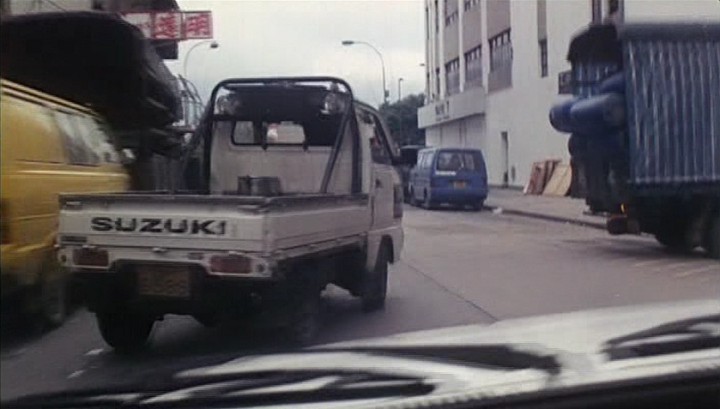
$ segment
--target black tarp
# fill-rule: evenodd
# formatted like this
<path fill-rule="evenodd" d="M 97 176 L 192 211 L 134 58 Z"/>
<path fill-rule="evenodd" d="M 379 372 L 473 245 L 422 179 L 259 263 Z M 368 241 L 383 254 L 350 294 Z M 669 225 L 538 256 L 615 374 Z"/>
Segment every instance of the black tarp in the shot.
<path fill-rule="evenodd" d="M 4 18 L 0 22 L 0 76 L 92 108 L 105 117 L 111 125 L 123 135 L 142 136 L 156 140 L 151 144 L 162 147 L 173 145 L 163 130 L 179 119 L 181 102 L 176 82 L 149 42 L 137 28 L 112 14 L 89 12 L 31 14 Z"/>

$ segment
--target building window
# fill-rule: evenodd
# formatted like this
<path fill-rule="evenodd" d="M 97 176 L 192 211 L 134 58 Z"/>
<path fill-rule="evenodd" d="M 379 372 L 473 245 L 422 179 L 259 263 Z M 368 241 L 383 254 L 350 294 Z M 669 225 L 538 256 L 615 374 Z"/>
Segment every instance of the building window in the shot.
<path fill-rule="evenodd" d="M 460 89 L 459 72 L 460 64 L 458 58 L 456 58 L 445 65 L 446 71 L 446 79 L 447 95 L 452 95 L 458 93 Z"/>
<path fill-rule="evenodd" d="M 489 39 L 490 53 L 490 71 L 493 72 L 502 68 L 506 68 L 512 66 L 512 55 L 511 32 L 509 29 Z"/>
<path fill-rule="evenodd" d="M 618 12 L 620 7 L 619 0 L 608 0 L 608 14 L 612 15 L 614 13 Z"/>
<path fill-rule="evenodd" d="M 624 19 L 624 9 L 622 0 L 608 0 L 608 14 L 607 19 L 617 24 L 621 23 Z"/>
<path fill-rule="evenodd" d="M 434 98 L 434 94 L 431 93 L 430 73 L 429 70 L 426 74 L 426 99 L 430 101 L 432 101 Z"/>
<path fill-rule="evenodd" d="M 602 20 L 602 4 L 601 0 L 591 0 L 592 22 L 593 23 L 600 23 Z"/>
<path fill-rule="evenodd" d="M 425 10 L 425 14 L 426 32 L 426 39 L 429 39 L 430 37 L 430 25 L 429 10 L 426 6 Z"/>
<path fill-rule="evenodd" d="M 479 6 L 480 2 L 480 0 L 464 0 L 464 11 L 468 11 L 475 8 Z"/>
<path fill-rule="evenodd" d="M 459 12 L 460 11 L 456 10 L 450 14 L 446 14 L 445 21 L 445 25 L 446 27 L 456 23 L 459 17 Z"/>
<path fill-rule="evenodd" d="M 439 9 L 438 0 L 435 0 L 435 12 L 434 16 L 435 24 L 435 29 L 436 33 L 439 32 Z"/>
<path fill-rule="evenodd" d="M 438 97 L 440 96 L 440 72 L 439 68 L 436 68 L 435 75 L 435 96 Z"/>
<path fill-rule="evenodd" d="M 539 41 L 540 68 L 540 73 L 541 77 L 548 77 L 548 56 L 547 39 L 543 39 Z"/>
<path fill-rule="evenodd" d="M 483 83 L 482 78 L 482 59 L 481 46 L 478 46 L 465 53 L 465 58 L 466 76 L 465 80 L 466 88 L 480 87 Z"/>

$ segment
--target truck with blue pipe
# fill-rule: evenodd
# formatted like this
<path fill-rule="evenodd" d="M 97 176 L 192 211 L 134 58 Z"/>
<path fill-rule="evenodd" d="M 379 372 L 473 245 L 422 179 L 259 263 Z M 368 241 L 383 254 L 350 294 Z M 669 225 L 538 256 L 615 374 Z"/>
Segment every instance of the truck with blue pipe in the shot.
<path fill-rule="evenodd" d="M 611 234 L 653 234 L 661 244 L 674 250 L 689 251 L 702 247 L 711 257 L 720 259 L 720 23 L 650 23 L 593 25 L 574 37 L 569 48 L 573 97 L 554 105 L 548 118 L 556 130 L 570 134 L 568 145 L 573 163 L 583 172 L 575 172 L 574 177 L 584 176 L 584 196 L 592 211 L 608 213 L 607 228 Z"/>

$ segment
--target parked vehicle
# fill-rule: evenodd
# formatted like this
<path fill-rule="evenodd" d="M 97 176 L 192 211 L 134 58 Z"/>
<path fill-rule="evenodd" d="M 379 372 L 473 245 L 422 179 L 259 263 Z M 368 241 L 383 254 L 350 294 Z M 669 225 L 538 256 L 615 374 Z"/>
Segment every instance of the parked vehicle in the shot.
<path fill-rule="evenodd" d="M 320 293 L 331 282 L 361 298 L 364 311 L 383 309 L 387 292 L 388 264 L 398 261 L 403 244 L 402 219 L 402 190 L 397 170 L 398 152 L 377 110 L 354 100 L 348 83 L 336 78 L 225 79 L 214 88 L 207 111 L 189 147 L 201 150 L 199 167 L 195 169 L 201 183 L 188 192 L 124 193 L 100 195 L 63 195 L 60 222 L 60 261 L 85 283 L 88 306 L 96 314 L 100 332 L 108 344 L 124 353 L 145 346 L 154 322 L 167 314 L 187 314 L 210 326 L 222 316 L 249 317 L 286 326 L 288 338 L 301 343 L 310 341 L 316 330 Z"/>
<path fill-rule="evenodd" d="M 487 175 L 485 162 L 481 151 L 477 149 L 445 148 L 428 148 L 419 151 L 417 163 L 410 173 L 409 192 L 410 201 L 414 206 L 419 204 L 429 209 L 444 203 L 462 206 L 469 206 L 476 210 L 481 210 L 488 193 Z"/>
<path fill-rule="evenodd" d="M 408 145 L 400 147 L 401 163 L 398 167 L 402 179 L 404 198 L 405 202 L 410 202 L 409 185 L 410 173 L 417 163 L 418 153 L 420 150 L 425 148 L 425 146 L 417 145 Z"/>
<path fill-rule="evenodd" d="M 3 306 L 8 312 L 37 315 L 50 325 L 59 325 L 65 317 L 66 298 L 66 276 L 57 263 L 54 251 L 58 220 L 58 195 L 62 192 L 83 192 L 122 191 L 128 187 L 129 177 L 120 162 L 120 157 L 112 143 L 103 120 L 91 110 L 45 93 L 3 79 L 0 84 L 1 98 L 1 172 L 2 184 L 0 210 L 2 244 L 1 248 L 2 296 Z"/>
<path fill-rule="evenodd" d="M 571 63 L 575 98 L 557 105 L 551 110 L 550 121 L 557 130 L 571 133 L 569 149 L 574 161 L 585 168 L 587 184 L 587 201 L 593 210 L 611 213 L 606 227 L 611 234 L 647 232 L 654 235 L 660 243 L 673 249 L 690 250 L 702 245 L 713 258 L 720 258 L 720 91 L 720 78 L 715 61 L 720 60 L 720 23 L 686 24 L 645 24 L 592 26 L 572 41 L 568 57 Z M 699 64 L 689 56 L 697 53 L 707 62 Z"/>

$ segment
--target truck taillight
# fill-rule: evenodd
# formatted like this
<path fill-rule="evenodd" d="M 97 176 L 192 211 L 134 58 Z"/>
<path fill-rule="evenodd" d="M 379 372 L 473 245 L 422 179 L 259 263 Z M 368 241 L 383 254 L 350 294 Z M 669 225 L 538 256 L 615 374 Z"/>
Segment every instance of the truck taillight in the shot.
<path fill-rule="evenodd" d="M 236 274 L 247 274 L 251 272 L 251 264 L 250 259 L 241 255 L 216 255 L 211 257 L 210 262 L 210 268 L 212 272 Z"/>
<path fill-rule="evenodd" d="M 75 266 L 98 267 L 105 267 L 109 265 L 109 255 L 107 250 L 95 249 L 97 248 L 84 247 L 86 248 L 77 249 L 73 251 L 73 262 Z"/>

